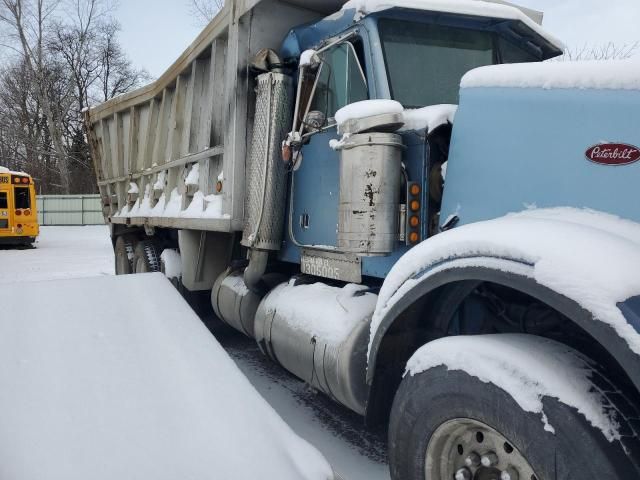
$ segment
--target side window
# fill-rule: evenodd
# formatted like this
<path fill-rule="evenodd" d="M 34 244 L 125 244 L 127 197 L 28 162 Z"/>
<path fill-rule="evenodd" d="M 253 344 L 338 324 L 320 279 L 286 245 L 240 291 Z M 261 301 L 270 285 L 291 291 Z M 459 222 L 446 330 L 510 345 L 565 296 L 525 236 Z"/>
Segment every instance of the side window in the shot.
<path fill-rule="evenodd" d="M 345 42 L 323 53 L 317 86 L 310 110 L 322 111 L 328 118 L 333 118 L 339 109 L 351 103 L 368 99 L 368 91 L 363 72 L 353 47 L 350 43 Z"/>
<path fill-rule="evenodd" d="M 7 192 L 0 192 L 0 209 L 7 209 L 8 207 Z"/>

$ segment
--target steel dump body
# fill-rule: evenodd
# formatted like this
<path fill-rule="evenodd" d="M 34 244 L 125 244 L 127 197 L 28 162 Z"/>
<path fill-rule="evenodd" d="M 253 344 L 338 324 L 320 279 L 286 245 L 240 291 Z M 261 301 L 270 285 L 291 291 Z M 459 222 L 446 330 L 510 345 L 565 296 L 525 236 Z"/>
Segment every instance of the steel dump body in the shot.
<path fill-rule="evenodd" d="M 227 232 L 242 230 L 245 181 L 245 163 L 252 125 L 252 100 L 255 96 L 249 81 L 249 58 L 262 48 L 278 50 L 282 40 L 293 26 L 317 20 L 338 9 L 343 2 L 338 0 L 313 2 L 268 0 L 231 0 L 175 63 L 155 82 L 138 90 L 115 98 L 87 112 L 86 119 L 105 216 L 113 224 L 142 225 L 182 229 Z M 221 207 L 212 213 L 184 213 L 198 191 Z M 165 206 L 172 200 L 176 208 L 166 212 L 160 208 L 150 209 L 160 200 Z M 196 164 L 199 171 L 185 182 Z M 220 192 L 215 191 L 218 180 L 222 183 Z"/>

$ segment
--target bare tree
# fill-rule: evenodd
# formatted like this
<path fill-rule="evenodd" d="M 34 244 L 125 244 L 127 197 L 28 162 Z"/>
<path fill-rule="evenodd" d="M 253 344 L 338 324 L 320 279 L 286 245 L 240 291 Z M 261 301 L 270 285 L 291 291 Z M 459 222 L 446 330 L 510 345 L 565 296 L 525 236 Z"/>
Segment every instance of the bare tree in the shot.
<path fill-rule="evenodd" d="M 44 113 L 59 169 L 63 193 L 70 193 L 69 165 L 64 146 L 60 115 L 60 111 L 53 103 L 48 94 L 48 88 L 46 72 L 47 66 L 45 47 L 46 42 L 45 35 L 52 15 L 59 5 L 59 0 L 1 0 L 0 21 L 8 25 L 12 30 L 18 41 L 24 63 L 34 82 L 37 96 Z"/>
<path fill-rule="evenodd" d="M 204 25 L 208 24 L 223 7 L 224 5 L 224 0 L 190 0 L 189 3 L 191 13 L 199 24 Z"/>
<path fill-rule="evenodd" d="M 619 60 L 628 59 L 636 55 L 640 50 L 640 42 L 618 45 L 612 42 L 601 45 L 584 45 L 578 48 L 567 48 L 562 56 L 557 59 L 559 61 L 572 61 L 595 60 Z"/>
<path fill-rule="evenodd" d="M 117 35 L 120 28 L 110 15 L 110 0 L 0 0 L 0 21 L 12 35 L 10 46 L 17 55 L 7 57 L 4 68 L 0 69 L 0 164 L 29 171 L 39 180 L 39 184 L 44 190 L 62 193 L 86 193 L 96 190 L 94 173 L 83 125 L 83 109 L 133 89 L 150 77 L 146 72 L 133 67 L 118 42 Z"/>

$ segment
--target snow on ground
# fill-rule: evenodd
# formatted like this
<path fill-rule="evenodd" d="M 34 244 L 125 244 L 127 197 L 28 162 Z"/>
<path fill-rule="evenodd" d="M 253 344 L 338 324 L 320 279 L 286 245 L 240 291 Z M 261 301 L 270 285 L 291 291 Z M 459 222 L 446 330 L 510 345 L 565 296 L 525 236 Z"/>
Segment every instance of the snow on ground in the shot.
<path fill-rule="evenodd" d="M 261 353 L 254 341 L 219 323 L 213 325 L 212 330 L 217 339 L 224 347 L 253 385 L 298 435 L 312 443 L 328 460 L 336 472 L 345 480 L 389 480 L 390 476 L 387 464 L 386 432 L 369 430 L 363 426 L 363 418 L 334 402 L 324 395 L 315 391 L 271 361 Z"/>
<path fill-rule="evenodd" d="M 41 233 L 33 249 L 0 248 L 0 284 L 8 284 L 18 282 L 88 277 L 100 275 L 114 275 L 114 262 L 113 251 L 110 240 L 108 226 L 100 226 L 72 227 L 61 227 L 49 226 L 41 227 Z"/>
<path fill-rule="evenodd" d="M 272 362 L 260 352 L 255 342 L 218 323 L 214 332 L 218 340 L 229 353 L 252 384 L 293 430 L 320 450 L 344 480 L 389 480 L 389 472 L 386 461 L 386 432 L 370 432 L 363 427 L 363 418 L 336 404 L 325 396 L 316 392 Z M 0 285 L 18 282 L 112 275 L 114 260 L 107 227 L 101 226 L 85 227 L 42 227 L 36 249 L 19 250 L 13 249 L 0 249 Z"/>
<path fill-rule="evenodd" d="M 256 391 L 168 280 L 160 272 L 142 275 L 116 276 L 29 283 L 29 288 L 5 288 L 0 290 L 3 313 L 0 323 L 0 466 L 0 478 L 19 480 L 46 478 L 50 480 L 110 479 L 239 479 L 328 480 L 333 476 L 331 467 L 318 451 L 298 437 Z"/>

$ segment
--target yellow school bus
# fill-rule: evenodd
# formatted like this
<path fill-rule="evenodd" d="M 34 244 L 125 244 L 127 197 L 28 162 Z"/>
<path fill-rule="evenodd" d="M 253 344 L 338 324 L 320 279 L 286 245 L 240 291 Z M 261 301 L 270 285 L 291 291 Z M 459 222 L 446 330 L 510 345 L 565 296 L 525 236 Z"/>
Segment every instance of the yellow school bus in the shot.
<path fill-rule="evenodd" d="M 30 175 L 20 172 L 13 172 L 0 166 L 0 244 L 7 244 L 28 245 L 34 242 L 39 233 L 39 227 L 37 217 L 35 187 L 34 182 Z"/>

